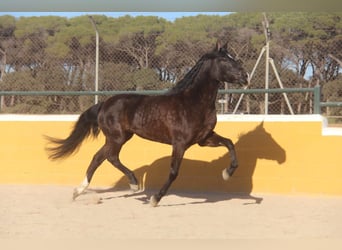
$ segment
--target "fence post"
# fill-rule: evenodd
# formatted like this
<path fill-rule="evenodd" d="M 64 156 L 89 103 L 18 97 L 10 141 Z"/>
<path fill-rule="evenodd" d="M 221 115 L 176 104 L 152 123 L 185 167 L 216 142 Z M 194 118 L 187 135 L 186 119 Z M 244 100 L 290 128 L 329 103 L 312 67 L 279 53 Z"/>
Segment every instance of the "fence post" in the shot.
<path fill-rule="evenodd" d="M 94 90 L 97 91 L 98 91 L 98 78 L 99 60 L 99 33 L 97 28 L 96 23 L 92 16 L 89 16 L 90 19 L 93 26 L 95 30 L 96 36 L 96 47 L 95 64 L 95 86 Z M 98 95 L 95 95 L 95 98 L 94 101 L 96 105 L 98 102 Z"/>
<path fill-rule="evenodd" d="M 321 112 L 320 98 L 321 94 L 320 87 L 321 86 L 317 85 L 314 88 L 314 114 L 320 114 Z"/>

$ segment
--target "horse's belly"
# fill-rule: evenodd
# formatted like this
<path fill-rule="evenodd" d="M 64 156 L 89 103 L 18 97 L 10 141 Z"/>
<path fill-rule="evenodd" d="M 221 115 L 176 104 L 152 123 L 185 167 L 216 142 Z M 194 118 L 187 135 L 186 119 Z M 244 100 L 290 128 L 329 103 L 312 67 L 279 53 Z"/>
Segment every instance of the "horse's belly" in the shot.
<path fill-rule="evenodd" d="M 134 131 L 135 134 L 145 139 L 162 143 L 167 144 L 172 144 L 172 140 L 170 136 L 163 130 L 153 129 L 147 129 L 143 130 L 138 130 Z"/>
<path fill-rule="evenodd" d="M 148 116 L 140 117 L 136 117 L 131 124 L 131 132 L 132 132 L 145 139 L 161 142 L 162 143 L 171 144 L 171 136 L 170 131 L 168 125 L 165 121 L 164 117 L 160 115 L 160 116 L 156 115 L 156 113 L 151 113 L 151 115 L 147 117 Z"/>

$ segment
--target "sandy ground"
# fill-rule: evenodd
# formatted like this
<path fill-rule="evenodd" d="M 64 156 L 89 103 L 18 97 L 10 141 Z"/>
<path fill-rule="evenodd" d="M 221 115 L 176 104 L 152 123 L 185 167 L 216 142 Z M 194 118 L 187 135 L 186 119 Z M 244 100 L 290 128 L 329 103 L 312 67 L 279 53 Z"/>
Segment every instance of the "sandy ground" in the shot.
<path fill-rule="evenodd" d="M 65 186 L 56 186 L 0 185 L 0 239 L 85 239 L 90 237 L 97 239 L 239 239 L 342 239 L 342 197 L 292 196 L 269 195 L 259 194 L 257 201 L 249 196 L 237 196 L 229 194 L 207 193 L 186 193 L 171 190 L 169 195 L 165 196 L 157 208 L 151 207 L 148 203 L 151 192 L 142 192 L 133 194 L 129 191 L 119 191 L 99 189 L 92 189 L 72 203 L 71 198 L 73 187 Z"/>

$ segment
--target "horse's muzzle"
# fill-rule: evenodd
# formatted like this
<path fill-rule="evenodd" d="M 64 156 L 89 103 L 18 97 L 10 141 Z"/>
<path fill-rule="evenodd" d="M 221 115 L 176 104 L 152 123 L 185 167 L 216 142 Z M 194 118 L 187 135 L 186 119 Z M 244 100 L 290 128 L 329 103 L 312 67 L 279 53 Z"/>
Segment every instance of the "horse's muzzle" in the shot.
<path fill-rule="evenodd" d="M 248 86 L 250 81 L 249 75 L 247 72 L 245 75 L 241 76 L 239 83 L 241 85 L 244 87 L 244 86 Z"/>

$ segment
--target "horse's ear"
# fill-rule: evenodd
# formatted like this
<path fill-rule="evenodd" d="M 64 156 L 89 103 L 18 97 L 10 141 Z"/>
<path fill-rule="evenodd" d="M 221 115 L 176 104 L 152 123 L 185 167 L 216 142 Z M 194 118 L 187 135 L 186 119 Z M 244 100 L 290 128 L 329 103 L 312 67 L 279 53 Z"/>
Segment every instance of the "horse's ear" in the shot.
<path fill-rule="evenodd" d="M 216 43 L 215 51 L 216 49 L 216 51 L 220 51 L 221 49 L 222 48 L 226 50 L 227 50 L 228 46 L 228 45 L 227 41 L 224 45 L 222 45 L 222 41 L 218 39 Z"/>
<path fill-rule="evenodd" d="M 222 42 L 218 39 L 216 43 L 215 51 L 220 51 L 220 50 L 222 46 L 221 47 Z"/>

